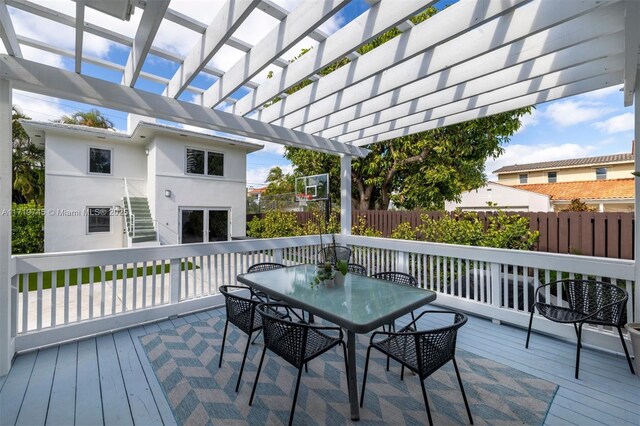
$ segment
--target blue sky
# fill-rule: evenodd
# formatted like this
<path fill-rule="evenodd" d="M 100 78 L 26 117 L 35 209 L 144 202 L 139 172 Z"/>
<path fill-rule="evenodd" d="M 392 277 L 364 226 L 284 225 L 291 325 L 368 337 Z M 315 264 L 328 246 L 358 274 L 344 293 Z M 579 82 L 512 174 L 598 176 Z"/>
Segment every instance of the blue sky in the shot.
<path fill-rule="evenodd" d="M 525 118 L 523 127 L 505 147 L 505 154 L 498 159 L 487 161 L 486 172 L 491 180 L 492 171 L 504 165 L 628 152 L 633 138 L 633 108 L 625 108 L 619 86 L 537 106 L 533 114 Z M 72 51 L 74 40 L 72 28 L 48 21 L 9 7 L 17 34 L 48 42 Z M 14 95 L 14 103 L 20 106 L 27 115 L 40 120 L 53 120 L 76 111 L 91 109 L 88 105 L 16 91 Z M 286 172 L 291 170 L 288 161 L 282 157 L 282 146 L 267 143 L 265 149 L 248 156 L 247 185 L 260 186 L 272 166 L 281 166 Z M 156 46 L 184 57 L 199 35 L 164 21 L 154 42 Z M 84 54 L 125 64 L 129 53 L 123 46 L 88 34 L 85 38 Z M 257 13 L 240 27 L 236 35 L 244 41 L 254 44 L 278 22 L 272 18 Z M 215 2 L 207 2 L 208 7 L 202 8 L 203 0 L 173 0 L 171 8 L 208 24 L 217 12 Z M 355 0 L 320 28 L 331 34 L 359 15 L 370 6 L 363 0 Z M 86 19 L 133 37 L 142 12 L 138 10 L 129 22 L 115 20 L 106 22 L 104 17 L 87 9 Z M 68 69 L 73 69 L 72 59 L 24 47 L 23 52 L 25 58 Z M 170 78 L 177 68 L 177 64 L 149 55 L 142 70 Z M 120 82 L 121 73 L 85 63 L 82 70 L 86 74 L 114 82 Z M 226 71 L 242 54 L 229 48 L 211 64 Z M 75 3 L 67 0 L 50 0 L 42 4 L 72 16 L 75 14 Z M 126 130 L 127 113 L 100 108 L 118 129 Z M 135 87 L 157 93 L 163 92 L 163 85 L 140 78 Z M 194 86 L 205 88 L 214 82 L 214 78 L 202 73 L 194 82 Z M 314 43 L 307 38 L 286 53 L 292 57 L 303 47 L 310 47 Z M 289 10 L 297 6 L 300 0 L 276 0 L 280 5 Z M 196 97 L 186 91 L 180 98 L 191 102 Z M 253 79 L 259 83 L 266 78 L 268 69 Z M 234 96 L 240 97 L 247 93 L 242 88 Z M 5 52 L 0 42 L 0 54 Z"/>

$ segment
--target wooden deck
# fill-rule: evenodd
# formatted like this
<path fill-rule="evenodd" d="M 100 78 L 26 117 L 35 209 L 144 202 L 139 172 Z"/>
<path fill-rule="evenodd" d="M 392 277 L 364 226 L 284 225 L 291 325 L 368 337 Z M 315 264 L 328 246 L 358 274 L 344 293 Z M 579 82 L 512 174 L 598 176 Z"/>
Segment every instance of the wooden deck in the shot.
<path fill-rule="evenodd" d="M 190 315 L 23 354 L 17 357 L 9 375 L 0 378 L 0 425 L 33 425 L 154 424 L 175 424 L 175 420 L 138 339 L 140 335 L 224 314 L 223 308 Z M 494 324 L 488 320 L 472 317 L 459 334 L 458 347 L 560 385 L 545 422 L 549 425 L 638 425 L 640 400 L 640 379 L 630 374 L 626 361 L 623 357 L 587 348 L 582 353 L 580 380 L 574 380 L 575 344 L 533 333 L 529 351 L 524 348 L 526 331 L 510 326 Z"/>

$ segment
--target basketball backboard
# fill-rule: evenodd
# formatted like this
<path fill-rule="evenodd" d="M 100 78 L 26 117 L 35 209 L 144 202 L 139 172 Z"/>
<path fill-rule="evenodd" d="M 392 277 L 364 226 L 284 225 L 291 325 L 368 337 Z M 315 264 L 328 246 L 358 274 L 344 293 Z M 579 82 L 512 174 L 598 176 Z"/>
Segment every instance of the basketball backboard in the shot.
<path fill-rule="evenodd" d="M 320 175 L 305 176 L 296 178 L 295 183 L 295 191 L 296 201 L 300 202 L 305 201 L 311 201 L 326 200 L 329 195 L 329 174 L 318 174 Z"/>

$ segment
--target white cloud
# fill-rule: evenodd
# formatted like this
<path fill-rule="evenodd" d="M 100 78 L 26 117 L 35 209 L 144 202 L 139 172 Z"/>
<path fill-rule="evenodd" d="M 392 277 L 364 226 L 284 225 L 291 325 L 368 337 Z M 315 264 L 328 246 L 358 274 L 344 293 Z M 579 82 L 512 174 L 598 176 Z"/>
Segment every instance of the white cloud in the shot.
<path fill-rule="evenodd" d="M 594 123 L 595 127 L 609 134 L 629 131 L 633 131 L 634 127 L 634 117 L 633 113 L 629 112 L 614 116 L 604 121 Z"/>
<path fill-rule="evenodd" d="M 26 116 L 39 121 L 50 121 L 58 119 L 63 115 L 67 115 L 75 111 L 60 104 L 59 99 L 44 96 L 17 90 L 14 90 L 13 95 L 13 104 L 18 106 Z"/>
<path fill-rule="evenodd" d="M 485 164 L 485 168 L 490 180 L 496 180 L 497 178 L 492 172 L 504 166 L 518 164 L 523 164 L 548 161 L 553 161 L 574 158 L 580 158 L 589 156 L 595 151 L 596 147 L 591 145 L 582 145 L 571 143 L 566 143 L 561 145 L 547 144 L 541 144 L 533 146 L 529 145 L 509 145 L 505 147 L 505 151 L 503 155 L 496 159 L 489 159 Z"/>
<path fill-rule="evenodd" d="M 591 121 L 611 112 L 612 109 L 600 103 L 589 102 L 580 100 L 567 100 L 553 103 L 546 107 L 544 114 L 545 118 L 552 121 L 557 125 L 561 127 L 567 127 L 586 122 Z"/>

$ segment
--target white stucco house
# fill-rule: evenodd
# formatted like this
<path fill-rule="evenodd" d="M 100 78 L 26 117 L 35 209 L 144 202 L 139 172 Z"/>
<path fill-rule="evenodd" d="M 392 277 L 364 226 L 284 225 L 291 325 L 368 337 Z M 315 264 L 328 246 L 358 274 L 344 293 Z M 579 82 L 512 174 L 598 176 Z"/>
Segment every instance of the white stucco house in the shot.
<path fill-rule="evenodd" d="M 445 202 L 445 210 L 450 211 L 457 209 L 468 211 L 490 211 L 499 208 L 505 211 L 536 212 L 543 212 L 552 211 L 552 203 L 551 196 L 493 182 L 488 182 L 486 186 L 463 193 L 460 202 Z M 491 203 L 492 207 L 487 204 Z"/>
<path fill-rule="evenodd" d="M 45 147 L 45 252 L 127 247 L 131 246 L 219 241 L 246 234 L 246 154 L 262 149 L 262 145 L 182 129 L 150 122 L 139 121 L 138 117 L 129 118 L 129 132 L 124 132 L 48 122 L 22 121 L 23 126 L 33 141 Z"/>

